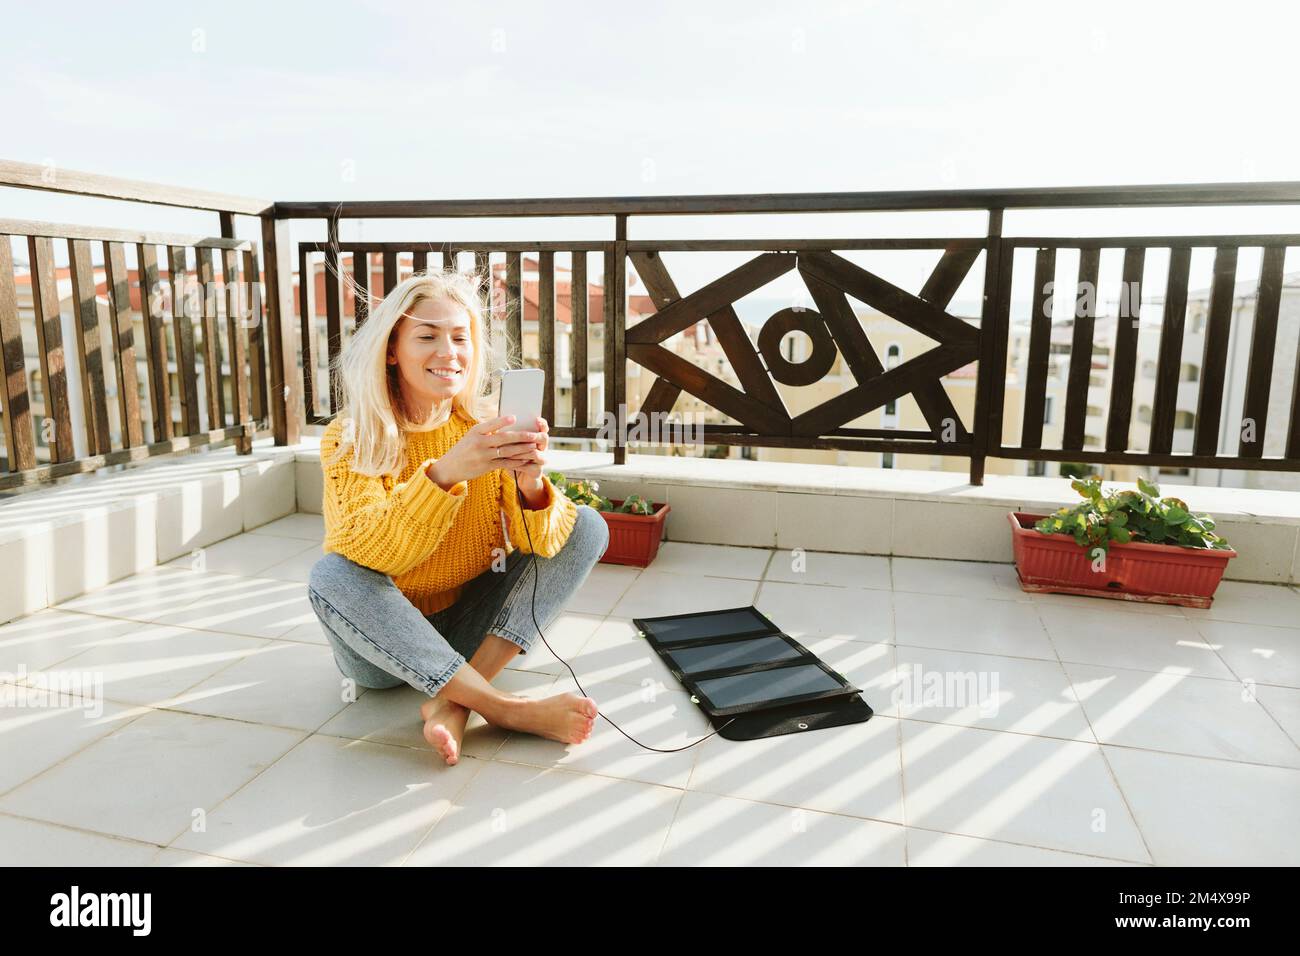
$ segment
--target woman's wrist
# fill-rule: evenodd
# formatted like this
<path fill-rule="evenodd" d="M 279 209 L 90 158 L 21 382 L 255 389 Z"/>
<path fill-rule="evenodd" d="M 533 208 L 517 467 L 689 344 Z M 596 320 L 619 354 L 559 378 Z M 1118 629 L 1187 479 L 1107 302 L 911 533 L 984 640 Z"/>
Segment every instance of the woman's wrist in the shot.
<path fill-rule="evenodd" d="M 539 510 L 545 508 L 549 502 L 548 492 L 545 487 L 545 482 L 539 477 L 535 478 L 519 472 L 516 476 L 516 482 L 524 498 L 526 506 L 529 510 Z"/>
<path fill-rule="evenodd" d="M 445 491 L 450 492 L 453 487 L 460 483 L 460 479 L 446 473 L 446 470 L 441 461 L 433 461 L 425 469 L 426 476 Z"/>

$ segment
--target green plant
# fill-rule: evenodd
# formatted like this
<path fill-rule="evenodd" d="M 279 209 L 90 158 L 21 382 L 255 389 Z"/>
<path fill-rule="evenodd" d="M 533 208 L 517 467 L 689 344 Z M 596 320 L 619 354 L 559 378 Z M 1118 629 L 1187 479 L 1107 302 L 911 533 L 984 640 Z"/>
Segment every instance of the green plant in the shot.
<path fill-rule="evenodd" d="M 621 513 L 625 513 L 645 515 L 650 515 L 654 513 L 654 508 L 652 503 L 638 494 L 631 494 L 616 510 Z"/>
<path fill-rule="evenodd" d="M 583 479 L 569 480 L 561 472 L 553 471 L 548 473 L 548 477 L 556 488 L 577 504 L 589 506 L 601 511 L 607 511 L 612 509 L 612 503 L 598 493 L 599 485 L 596 481 Z"/>
<path fill-rule="evenodd" d="M 1135 541 L 1208 549 L 1227 549 L 1229 545 L 1225 539 L 1214 532 L 1216 522 L 1209 514 L 1194 514 L 1183 500 L 1173 497 L 1161 498 L 1158 486 L 1138 478 L 1137 490 L 1114 490 L 1104 493 L 1099 475 L 1072 481 L 1071 485 L 1085 500 L 1072 507 L 1065 507 L 1035 523 L 1035 530 L 1045 534 L 1071 534 L 1079 545 L 1093 551 L 1107 552 L 1112 541 L 1124 543 Z"/>
<path fill-rule="evenodd" d="M 589 505 L 599 511 L 647 515 L 653 514 L 655 510 L 652 503 L 638 494 L 629 495 L 621 506 L 615 507 L 612 500 L 606 498 L 599 494 L 599 484 L 596 480 L 578 479 L 569 480 L 563 473 L 552 471 L 547 476 L 556 488 L 577 504 Z"/>

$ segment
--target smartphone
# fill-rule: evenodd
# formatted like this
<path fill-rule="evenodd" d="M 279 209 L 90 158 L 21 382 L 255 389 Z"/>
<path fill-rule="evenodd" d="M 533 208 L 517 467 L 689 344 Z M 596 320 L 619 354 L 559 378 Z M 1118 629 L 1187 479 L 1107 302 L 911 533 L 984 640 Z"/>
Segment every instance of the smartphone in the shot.
<path fill-rule="evenodd" d="M 540 368 L 504 369 L 500 388 L 498 415 L 515 415 L 515 422 L 500 429 L 510 431 L 537 431 L 536 419 L 541 416 L 545 376 L 545 372 Z"/>

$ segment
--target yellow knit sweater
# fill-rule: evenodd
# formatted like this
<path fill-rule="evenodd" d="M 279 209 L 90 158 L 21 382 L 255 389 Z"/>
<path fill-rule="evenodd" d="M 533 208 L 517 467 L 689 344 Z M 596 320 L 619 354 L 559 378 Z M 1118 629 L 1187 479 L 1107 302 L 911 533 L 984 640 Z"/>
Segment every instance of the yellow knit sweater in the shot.
<path fill-rule="evenodd" d="M 566 542 L 577 518 L 576 505 L 544 478 L 548 500 L 544 508 L 520 510 L 513 473 L 502 468 L 459 483 L 446 492 L 423 472 L 428 465 L 448 452 L 477 421 L 459 410 L 441 427 L 425 432 L 407 432 L 406 463 L 397 478 L 358 475 L 349 468 L 354 449 L 340 443 L 341 424 L 337 418 L 328 425 L 321 439 L 321 460 L 324 477 L 323 507 L 326 530 L 323 552 L 337 552 L 357 563 L 391 576 L 402 593 L 425 615 L 450 606 L 459 598 L 465 584 L 491 567 L 494 555 L 520 549 L 528 554 L 529 542 L 522 521 L 526 522 L 536 554 L 554 558 Z M 502 511 L 510 531 L 508 540 L 503 530 Z"/>

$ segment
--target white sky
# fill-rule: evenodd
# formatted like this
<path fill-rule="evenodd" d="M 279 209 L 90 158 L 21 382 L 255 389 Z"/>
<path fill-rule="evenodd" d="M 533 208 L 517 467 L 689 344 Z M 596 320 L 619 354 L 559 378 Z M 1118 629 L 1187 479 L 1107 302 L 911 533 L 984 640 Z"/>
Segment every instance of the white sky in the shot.
<path fill-rule="evenodd" d="M 1298 7 L 1274 2 L 774 3 L 279 3 L 15 3 L 6 10 L 0 50 L 6 120 L 0 133 L 0 157 L 273 199 L 417 198 L 678 194 L 1269 180 L 1300 180 L 1294 96 Z M 958 216 L 858 216 L 632 220 L 631 237 L 978 234 L 981 214 Z M 1297 209 L 1009 215 L 1008 232 L 1300 231 Z M 0 216 L 211 232 L 215 216 L 113 204 L 0 189 Z M 609 221 L 364 225 L 366 238 L 606 238 Z M 717 271 L 712 261 L 678 283 L 688 289 Z"/>

